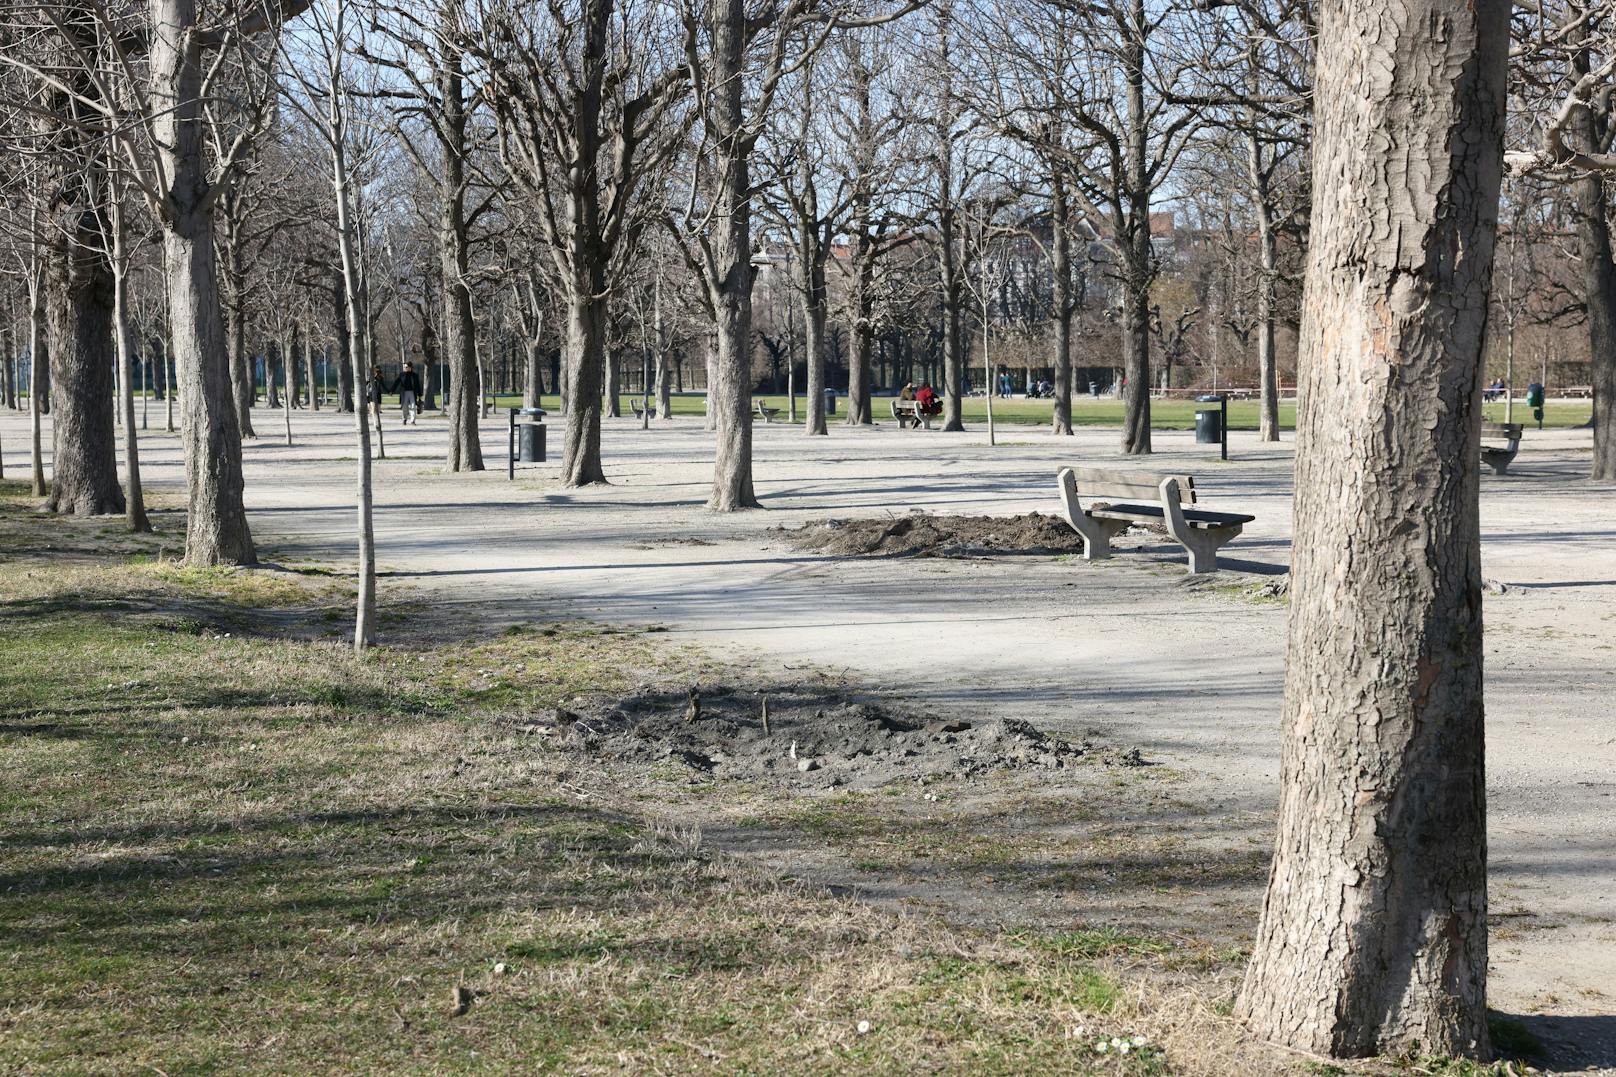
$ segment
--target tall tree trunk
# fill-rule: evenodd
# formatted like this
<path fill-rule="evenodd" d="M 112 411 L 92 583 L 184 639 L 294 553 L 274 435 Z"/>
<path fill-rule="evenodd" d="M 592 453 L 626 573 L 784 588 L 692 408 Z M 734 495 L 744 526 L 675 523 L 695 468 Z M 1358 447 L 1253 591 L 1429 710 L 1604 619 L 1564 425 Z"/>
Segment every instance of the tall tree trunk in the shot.
<path fill-rule="evenodd" d="M 1485 998 L 1487 947 L 1478 458 L 1481 368 L 1501 173 L 1509 6 L 1502 0 L 1420 0 L 1392 9 L 1362 0 L 1332 0 L 1321 7 L 1314 164 L 1315 200 L 1301 347 L 1292 600 L 1287 657 L 1281 799 L 1275 857 L 1253 956 L 1237 1007 L 1258 1035 L 1300 1049 L 1339 1056 L 1416 1051 L 1423 1054 L 1485 1056 L 1489 1050 Z"/>
<path fill-rule="evenodd" d="M 657 417 L 664 420 L 672 419 L 669 362 L 669 344 L 661 304 L 661 281 L 659 277 L 656 283 L 654 307 L 655 357 L 656 399 Z"/>
<path fill-rule="evenodd" d="M 1278 270 L 1273 198 L 1261 142 L 1257 134 L 1259 120 L 1255 108 L 1248 108 L 1246 137 L 1249 179 L 1257 215 L 1260 267 L 1257 291 L 1257 348 L 1259 391 L 1259 441 L 1277 442 L 1279 438 L 1278 382 L 1275 349 L 1275 296 Z"/>
<path fill-rule="evenodd" d="M 1147 454 L 1152 451 L 1151 434 L 1149 295 L 1149 270 L 1140 270 L 1129 264 L 1122 285 L 1122 320 L 1124 422 L 1121 451 L 1126 454 Z M 1141 225 L 1146 229 L 1148 242 L 1148 223 Z"/>
<path fill-rule="evenodd" d="M 951 204 L 945 207 L 940 228 L 943 316 L 942 355 L 944 431 L 963 431 L 963 402 L 965 379 L 965 363 L 962 321 L 964 282 L 955 245 L 954 224 L 954 211 Z M 992 393 L 995 386 L 988 384 L 985 391 Z"/>
<path fill-rule="evenodd" d="M 169 183 L 162 212 L 164 264 L 168 285 L 169 321 L 176 358 L 189 499 L 185 561 L 194 565 L 253 564 L 257 560 L 244 508 L 240 428 L 231 383 L 231 363 L 221 313 L 215 259 L 213 201 L 203 137 L 203 58 L 197 0 L 152 0 L 154 31 L 150 45 L 151 106 L 157 116 L 154 127 L 162 173 Z"/>
<path fill-rule="evenodd" d="M 750 152 L 753 144 L 745 122 L 744 106 L 747 24 L 745 0 L 719 0 L 714 6 L 712 30 L 713 60 L 711 106 L 719 168 L 711 258 L 716 277 L 707 281 L 715 316 L 717 345 L 709 380 L 710 412 L 717 431 L 713 488 L 707 508 L 727 512 L 759 507 L 753 485 L 751 368 L 752 304 Z"/>
<path fill-rule="evenodd" d="M 561 477 L 564 485 L 574 487 L 606 482 L 600 454 L 602 375 L 606 312 L 600 289 L 591 286 L 595 278 L 591 277 L 576 283 L 568 307 L 567 352 L 563 373 L 568 385 L 569 406 L 566 413 L 565 449 Z"/>
<path fill-rule="evenodd" d="M 255 396 L 255 372 L 252 358 L 247 352 L 245 337 L 246 310 L 245 273 L 241 263 L 241 243 L 234 211 L 223 214 L 224 227 L 218 231 L 223 253 L 222 276 L 229 358 L 229 368 L 240 433 L 243 438 L 255 438 L 251 414 Z"/>
<path fill-rule="evenodd" d="M 811 436 L 827 434 L 825 395 L 826 384 L 827 310 L 824 255 L 822 245 L 816 236 L 803 245 L 805 289 L 804 321 L 806 372 L 806 412 L 805 433 Z M 810 227 L 816 227 L 818 223 L 803 222 Z"/>
<path fill-rule="evenodd" d="M 615 418 L 621 418 L 622 370 L 622 349 L 612 346 L 603 351 L 606 362 L 606 377 L 604 389 L 604 398 L 605 416 Z"/>
<path fill-rule="evenodd" d="M 1151 453 L 1149 295 L 1154 272 L 1154 260 L 1151 242 L 1150 196 L 1151 180 L 1148 167 L 1149 114 L 1145 105 L 1146 62 L 1145 27 L 1149 25 L 1144 0 L 1132 0 L 1131 28 L 1123 47 L 1126 90 L 1125 214 L 1123 234 L 1127 237 L 1124 265 L 1122 312 L 1126 382 L 1124 393 L 1125 411 L 1121 447 L 1123 454 L 1138 455 Z"/>
<path fill-rule="evenodd" d="M 84 515 L 122 513 L 127 505 L 117 477 L 112 388 L 115 348 L 113 337 L 113 277 L 108 259 L 100 249 L 102 230 L 96 211 L 85 202 L 68 211 L 51 237 L 45 277 L 49 364 L 35 369 L 51 371 L 53 463 L 47 507 L 52 512 Z"/>
<path fill-rule="evenodd" d="M 46 341 L 47 331 L 44 290 L 42 255 L 36 254 L 31 261 L 28 272 L 29 344 L 29 391 L 31 492 L 34 497 L 45 497 L 47 492 L 42 461 L 42 386 L 49 363 Z"/>
<path fill-rule="evenodd" d="M 543 362 L 543 311 L 535 310 L 532 316 L 533 320 L 526 337 L 523 401 L 523 408 L 539 408 L 543 390 L 542 366 Z"/>
<path fill-rule="evenodd" d="M 846 425 L 869 425 L 873 423 L 872 402 L 872 379 L 871 358 L 873 337 L 871 313 L 862 309 L 863 300 L 858 297 L 853 323 L 849 328 L 849 386 Z"/>
<path fill-rule="evenodd" d="M 313 337 L 307 324 L 302 327 L 302 346 L 305 374 L 305 386 L 309 411 L 315 412 L 319 411 L 321 390 L 317 374 L 317 363 Z M 340 350 L 340 357 L 345 364 L 350 356 L 347 344 L 347 331 L 345 323 L 340 332 L 344 343 Z M 325 361 L 329 367 L 329 342 L 324 347 Z M 345 318 L 344 314 L 339 311 L 338 318 Z"/>
<path fill-rule="evenodd" d="M 1073 434 L 1071 416 L 1072 383 L 1071 342 L 1074 305 L 1072 298 L 1071 259 L 1071 240 L 1068 198 L 1064 180 L 1057 173 L 1052 186 L 1051 210 L 1052 224 L 1051 267 L 1053 281 L 1052 294 L 1055 316 L 1054 397 L 1052 415 L 1052 432 L 1057 435 Z"/>
<path fill-rule="evenodd" d="M 256 555 L 245 512 L 240 440 L 219 303 L 213 286 L 211 220 L 206 214 L 176 216 L 163 237 L 164 257 L 169 277 L 171 322 L 174 332 L 181 420 L 189 495 L 185 560 L 194 565 L 255 564 Z"/>
<path fill-rule="evenodd" d="M 436 72 L 437 88 L 442 107 L 440 134 L 444 149 L 439 224 L 440 280 L 443 296 L 442 345 L 451 373 L 444 403 L 450 420 L 448 466 L 451 471 L 479 471 L 485 469 L 478 428 L 482 384 L 477 359 L 471 295 L 468 280 L 470 251 L 465 209 L 466 186 L 465 164 L 467 119 L 462 55 L 452 44 L 445 44 L 442 61 Z"/>
<path fill-rule="evenodd" d="M 1616 264 L 1613 259 L 1609 206 L 1605 188 L 1606 176 L 1599 172 L 1586 172 L 1573 183 L 1576 231 L 1581 263 L 1593 393 L 1593 454 L 1590 478 L 1607 481 L 1616 480 Z M 1572 116 L 1571 131 L 1574 148 L 1591 154 L 1603 146 L 1607 120 L 1584 105 Z M 1573 55 L 1573 73 L 1580 78 L 1587 77 L 1591 59 L 1585 49 Z"/>
<path fill-rule="evenodd" d="M 109 200 L 110 234 L 112 242 L 111 263 L 113 270 L 113 327 L 118 368 L 122 371 L 120 398 L 123 422 L 126 476 L 126 518 L 131 532 L 143 533 L 151 530 L 144 504 L 133 393 L 133 335 L 128 312 L 128 258 L 126 230 L 121 194 L 115 192 Z"/>

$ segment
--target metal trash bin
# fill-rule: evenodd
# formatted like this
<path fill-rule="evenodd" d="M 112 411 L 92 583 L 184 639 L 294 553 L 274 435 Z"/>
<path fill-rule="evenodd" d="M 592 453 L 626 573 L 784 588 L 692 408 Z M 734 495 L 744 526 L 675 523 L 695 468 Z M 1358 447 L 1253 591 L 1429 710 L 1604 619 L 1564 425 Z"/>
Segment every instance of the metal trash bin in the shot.
<path fill-rule="evenodd" d="M 508 478 L 513 480 L 517 462 L 528 463 L 543 463 L 546 459 L 546 427 L 543 422 L 547 412 L 539 408 L 514 408 L 509 408 L 508 467 Z"/>
<path fill-rule="evenodd" d="M 1195 415 L 1195 439 L 1198 444 L 1221 444 L 1223 440 L 1223 412 L 1224 396 L 1215 394 L 1197 396 L 1197 403 L 1217 405 L 1216 407 L 1197 408 Z"/>
<path fill-rule="evenodd" d="M 826 415 L 835 415 L 837 395 L 835 390 L 827 387 L 824 391 L 824 407 Z"/>
<path fill-rule="evenodd" d="M 519 462 L 526 463 L 544 462 L 546 458 L 546 434 L 547 428 L 542 422 L 524 422 L 518 424 L 519 438 Z"/>

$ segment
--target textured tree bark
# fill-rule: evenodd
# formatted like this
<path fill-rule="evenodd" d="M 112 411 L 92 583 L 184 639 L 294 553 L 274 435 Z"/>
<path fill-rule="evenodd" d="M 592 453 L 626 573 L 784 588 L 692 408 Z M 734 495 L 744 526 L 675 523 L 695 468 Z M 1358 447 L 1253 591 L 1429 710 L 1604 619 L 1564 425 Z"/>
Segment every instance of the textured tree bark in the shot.
<path fill-rule="evenodd" d="M 305 323 L 302 334 L 305 381 L 308 408 L 312 412 L 318 412 L 320 404 L 320 386 L 318 382 L 314 343 L 314 337 Z M 349 357 L 348 353 L 346 324 L 344 320 L 341 332 L 343 344 L 340 353 L 342 359 L 345 363 Z M 337 313 L 339 319 L 346 318 L 340 308 Z M 326 347 L 327 363 L 330 349 Z"/>
<path fill-rule="evenodd" d="M 856 308 L 853 324 L 849 328 L 849 383 L 846 425 L 869 425 L 873 424 L 871 358 L 873 339 L 870 313 Z M 860 300 L 855 299 L 856 307 L 863 305 Z"/>
<path fill-rule="evenodd" d="M 80 204 L 51 236 L 45 271 L 48 364 L 35 364 L 36 375 L 50 369 L 53 463 L 46 507 L 53 512 L 84 515 L 123 513 L 126 504 L 117 476 L 113 411 L 113 278 L 106 255 L 99 250 L 101 229 L 94 211 Z"/>
<path fill-rule="evenodd" d="M 811 255 L 805 262 L 805 285 L 804 322 L 806 369 L 806 414 L 805 433 L 811 436 L 827 434 L 827 418 L 825 409 L 827 312 L 825 265 L 820 253 L 821 246 L 816 239 L 805 253 Z"/>
<path fill-rule="evenodd" d="M 940 217 L 939 235 L 943 325 L 942 341 L 943 393 L 943 431 L 963 431 L 963 403 L 965 371 L 961 316 L 964 299 L 964 281 L 955 240 L 955 213 L 950 193 Z M 990 383 L 984 387 L 988 393 L 994 392 L 994 386 Z M 943 182 L 952 184 L 951 177 Z M 946 156 L 952 157 L 951 147 Z"/>
<path fill-rule="evenodd" d="M 668 334 L 662 311 L 661 298 L 661 281 L 659 277 L 656 284 L 654 307 L 656 406 L 658 419 L 668 420 L 672 418 L 671 403 L 671 387 Z"/>
<path fill-rule="evenodd" d="M 222 217 L 224 225 L 219 231 L 220 246 L 223 252 L 222 277 L 223 293 L 227 301 L 225 307 L 230 375 L 240 433 L 243 438 L 256 438 L 251 412 L 255 397 L 253 362 L 245 345 L 246 295 L 245 273 L 242 263 L 237 221 L 234 212 L 227 211 Z"/>
<path fill-rule="evenodd" d="M 154 31 L 150 46 L 150 95 L 157 149 L 167 187 L 161 214 L 170 329 L 176 360 L 189 499 L 185 561 L 195 565 L 254 564 L 257 560 L 244 509 L 240 430 L 231 380 L 231 361 L 221 313 L 214 243 L 214 207 L 203 136 L 203 100 L 204 58 L 198 30 L 200 15 L 196 0 L 152 0 Z"/>
<path fill-rule="evenodd" d="M 1487 947 L 1478 455 L 1481 365 L 1501 173 L 1509 5 L 1503 0 L 1419 0 L 1393 8 L 1356 0 L 1321 4 L 1314 166 L 1316 184 L 1302 333 L 1292 597 L 1286 673 L 1281 802 L 1275 853 L 1258 936 L 1236 1009 L 1260 1036 L 1289 1046 L 1338 1057 L 1402 1051 L 1485 1057 L 1489 1049 L 1485 999 Z"/>
<path fill-rule="evenodd" d="M 257 559 L 245 512 L 240 441 L 217 291 L 209 288 L 212 278 L 213 247 L 210 218 L 203 214 L 172 219 L 162 239 L 169 284 L 169 305 L 177 367 L 177 381 L 188 486 L 186 562 L 194 565 L 255 564 Z"/>
<path fill-rule="evenodd" d="M 1122 318 L 1124 339 L 1125 411 L 1121 450 L 1125 454 L 1151 454 L 1149 294 L 1154 272 L 1150 211 L 1151 182 L 1148 167 L 1149 114 L 1145 106 L 1146 61 L 1144 32 L 1128 35 L 1123 48 L 1127 115 L 1126 136 L 1126 219 L 1119 221 L 1118 234 L 1128 237 L 1123 255 Z M 1134 0 L 1132 25 L 1143 27 L 1148 24 L 1144 0 Z"/>
<path fill-rule="evenodd" d="M 602 404 L 602 364 L 605 336 L 606 302 L 601 297 L 603 289 L 591 288 L 591 279 L 577 283 L 568 306 L 567 355 L 564 370 L 570 404 L 566 414 L 565 447 L 561 478 L 564 485 L 574 487 L 606 482 L 600 451 Z"/>
<path fill-rule="evenodd" d="M 1604 174 L 1588 171 L 1573 183 L 1576 233 L 1581 260 L 1593 393 L 1593 454 L 1590 478 L 1607 481 L 1616 480 L 1616 263 L 1613 254 Z M 1604 119 L 1585 106 L 1576 111 L 1570 123 L 1573 148 L 1591 153 L 1605 141 Z M 1573 56 L 1573 72 L 1585 78 L 1591 63 L 1585 49 Z"/>
<path fill-rule="evenodd" d="M 1253 203 L 1257 211 L 1260 269 L 1257 292 L 1257 348 L 1259 391 L 1259 441 L 1279 442 L 1278 385 L 1275 349 L 1275 294 L 1278 270 L 1277 240 L 1273 215 L 1273 200 L 1267 173 L 1262 157 L 1262 146 L 1256 134 L 1259 122 L 1256 111 L 1248 108 L 1247 156 Z"/>
<path fill-rule="evenodd" d="M 745 124 L 743 89 L 747 37 L 745 0 L 717 0 L 712 13 L 713 68 L 709 90 L 717 153 L 722 169 L 714 192 L 715 216 L 710 243 L 717 278 L 708 282 L 715 317 L 716 349 L 709 380 L 710 417 L 716 428 L 714 481 L 707 508 L 724 512 L 760 507 L 752 484 L 751 305 L 752 277 L 750 238 L 751 201 L 750 158 L 752 141 Z"/>
<path fill-rule="evenodd" d="M 603 349 L 606 366 L 606 382 L 603 393 L 605 413 L 606 417 L 621 418 L 622 357 L 621 348 L 611 347 Z"/>
<path fill-rule="evenodd" d="M 1074 309 L 1071 273 L 1071 240 L 1068 198 L 1064 180 L 1057 174 L 1052 185 L 1051 209 L 1052 229 L 1051 246 L 1052 294 L 1055 316 L 1054 397 L 1052 415 L 1052 432 L 1057 435 L 1071 435 L 1072 353 L 1071 343 Z"/>
<path fill-rule="evenodd" d="M 49 362 L 46 342 L 47 332 L 42 258 L 36 254 L 30 260 L 27 274 L 28 288 L 29 344 L 29 395 L 31 495 L 37 497 L 45 497 L 47 492 L 42 461 L 42 385 Z"/>
<path fill-rule="evenodd" d="M 1151 432 L 1149 301 L 1149 279 L 1135 270 L 1133 266 L 1126 266 L 1122 285 L 1123 387 L 1124 417 L 1121 450 L 1124 454 L 1148 454 L 1152 451 Z M 1144 225 L 1146 237 L 1148 247 L 1148 225 Z"/>
<path fill-rule="evenodd" d="M 122 409 L 126 474 L 126 519 L 131 532 L 148 533 L 152 530 L 144 506 L 133 390 L 133 335 L 128 313 L 128 260 L 126 228 L 120 194 L 114 194 L 110 200 L 110 233 L 112 242 L 111 263 L 114 275 L 113 327 L 118 367 L 123 373 L 120 386 L 120 404 Z"/>
<path fill-rule="evenodd" d="M 451 43 L 452 35 L 443 35 L 444 56 L 435 76 L 442 109 L 440 136 L 444 147 L 439 228 L 440 274 L 444 308 L 442 323 L 442 347 L 451 373 L 444 404 L 450 421 L 448 466 L 451 471 L 479 471 L 485 468 L 478 429 L 482 383 L 475 350 L 475 330 L 468 279 L 470 251 L 465 208 L 465 162 L 467 121 L 462 55 Z"/>

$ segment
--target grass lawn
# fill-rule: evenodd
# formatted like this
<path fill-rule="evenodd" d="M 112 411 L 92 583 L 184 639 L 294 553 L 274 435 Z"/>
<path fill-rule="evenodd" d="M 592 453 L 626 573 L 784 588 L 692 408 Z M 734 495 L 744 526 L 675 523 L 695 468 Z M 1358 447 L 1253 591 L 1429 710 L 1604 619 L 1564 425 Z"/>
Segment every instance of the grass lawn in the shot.
<path fill-rule="evenodd" d="M 725 855 L 657 809 L 675 799 L 740 797 L 745 791 L 631 779 L 545 744 L 529 723 L 536 709 L 651 682 L 681 684 L 712 673 L 707 659 L 655 632 L 538 624 L 493 635 L 384 607 L 384 634 L 396 641 L 356 660 L 345 643 L 352 616 L 350 581 L 325 570 L 200 570 L 178 567 L 158 553 L 184 530 L 176 512 L 157 511 L 160 538 L 128 536 L 116 520 L 42 517 L 16 483 L 0 484 L 0 1049 L 1 1072 L 504 1072 L 1126 1074 L 1257 1072 L 1504 1073 L 1463 1063 L 1322 1070 L 1246 1042 L 1221 1012 L 1237 965 L 1221 959 L 1214 977 L 1167 942 L 1101 928 L 1006 932 L 955 927 L 925 906 L 907 913 L 796 884 Z M 809 839 L 892 850 L 905 818 L 862 802 L 797 805 L 774 796 L 757 817 Z M 916 866 L 1001 871 L 1006 852 L 963 832 L 915 849 Z"/>
<path fill-rule="evenodd" d="M 197 1072 L 551 1071 L 772 1072 L 1168 1073 L 1166 1055 L 1153 1042 L 1132 1046 L 1140 1011 L 1098 946 L 958 931 L 779 881 L 708 850 L 698 834 L 662 826 L 643 806 L 520 728 L 533 708 L 650 677 L 687 676 L 698 659 L 649 634 L 558 626 L 381 648 L 363 662 L 325 634 L 347 632 L 348 585 L 322 573 L 184 570 L 145 556 L 108 521 L 35 519 L 12 485 L 0 505 L 0 770 L 0 1071 Z M 1127 1035 L 1128 1054 L 1094 1047 Z"/>
<path fill-rule="evenodd" d="M 994 421 L 1012 424 L 1040 425 L 1049 423 L 1052 405 L 1048 400 L 993 400 Z M 1073 402 L 1073 423 L 1078 426 L 1121 427 L 1124 408 L 1120 400 L 1079 398 Z M 1171 430 L 1193 430 L 1196 403 L 1181 400 L 1165 401 L 1152 401 L 1151 414 L 1153 428 Z M 1592 412 L 1589 401 L 1551 401 L 1546 409 L 1545 426 L 1559 428 L 1572 427 L 1587 422 Z M 1258 428 L 1259 408 L 1257 401 L 1230 401 L 1229 420 L 1231 431 L 1254 431 Z M 706 414 L 704 396 L 675 396 L 672 401 L 675 416 L 698 416 Z M 972 396 L 964 402 L 966 424 L 984 424 L 986 420 L 986 399 Z M 1295 429 L 1295 401 L 1284 401 L 1279 409 L 1282 430 Z M 876 398 L 872 404 L 877 422 L 890 421 L 889 398 Z M 769 406 L 783 409 L 776 422 L 785 422 L 786 397 L 766 395 L 757 398 Z M 1485 406 L 1486 417 L 1493 421 L 1503 421 L 1504 405 L 1496 404 Z M 1515 409 L 1515 421 L 1531 424 L 1530 409 L 1518 404 Z M 546 395 L 541 405 L 553 414 L 559 414 L 559 398 Z M 498 407 L 520 406 L 520 396 L 497 396 Z M 622 414 L 631 416 L 630 397 L 622 397 Z M 845 417 L 846 397 L 838 398 L 838 418 Z M 799 395 L 799 419 L 805 406 Z"/>

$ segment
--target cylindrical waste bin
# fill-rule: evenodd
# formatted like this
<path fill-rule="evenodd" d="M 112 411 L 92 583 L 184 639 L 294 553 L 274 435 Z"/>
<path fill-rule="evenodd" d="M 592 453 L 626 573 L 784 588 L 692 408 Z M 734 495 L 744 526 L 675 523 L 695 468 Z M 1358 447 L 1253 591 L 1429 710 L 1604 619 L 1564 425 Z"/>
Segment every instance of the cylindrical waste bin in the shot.
<path fill-rule="evenodd" d="M 836 403 L 837 395 L 835 390 L 827 387 L 824 391 L 824 406 L 826 415 L 832 415 L 836 414 Z"/>
<path fill-rule="evenodd" d="M 524 422 L 518 424 L 519 438 L 519 461 L 525 463 L 546 462 L 546 426 L 539 422 Z"/>
<path fill-rule="evenodd" d="M 1220 444 L 1223 439 L 1223 397 L 1214 393 L 1197 397 L 1197 403 L 1211 406 L 1197 408 L 1195 415 L 1195 439 L 1197 443 L 1210 444 Z"/>

